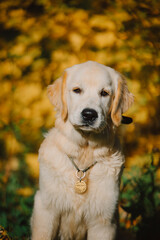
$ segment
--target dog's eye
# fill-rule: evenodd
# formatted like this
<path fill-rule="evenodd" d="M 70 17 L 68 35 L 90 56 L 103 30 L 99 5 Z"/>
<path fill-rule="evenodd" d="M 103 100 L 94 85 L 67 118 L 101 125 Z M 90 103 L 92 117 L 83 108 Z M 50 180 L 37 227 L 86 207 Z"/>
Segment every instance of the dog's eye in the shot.
<path fill-rule="evenodd" d="M 104 97 L 109 95 L 109 91 L 108 93 L 107 91 L 103 89 L 100 93 L 100 95 Z"/>
<path fill-rule="evenodd" d="M 82 93 L 81 92 L 81 89 L 77 87 L 73 89 L 73 93 L 74 92 L 78 94 Z"/>

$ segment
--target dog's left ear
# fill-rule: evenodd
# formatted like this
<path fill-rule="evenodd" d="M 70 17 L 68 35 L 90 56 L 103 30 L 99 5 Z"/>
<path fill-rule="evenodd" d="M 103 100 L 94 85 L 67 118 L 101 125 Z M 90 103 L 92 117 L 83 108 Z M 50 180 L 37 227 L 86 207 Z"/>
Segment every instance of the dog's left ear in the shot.
<path fill-rule="evenodd" d="M 48 86 L 47 89 L 47 94 L 51 103 L 52 103 L 55 108 L 56 111 L 60 113 L 63 120 L 66 121 L 68 114 L 66 99 L 66 86 L 67 72 L 65 71 L 62 77 L 58 78 L 54 83 L 54 84 Z"/>
<path fill-rule="evenodd" d="M 122 118 L 122 114 L 127 111 L 132 104 L 134 100 L 134 98 L 133 94 L 129 92 L 125 78 L 121 75 L 119 74 L 118 82 L 117 86 L 117 90 L 116 90 L 113 102 L 111 113 L 111 117 L 114 124 L 114 125 L 119 126 L 121 124 Z"/>

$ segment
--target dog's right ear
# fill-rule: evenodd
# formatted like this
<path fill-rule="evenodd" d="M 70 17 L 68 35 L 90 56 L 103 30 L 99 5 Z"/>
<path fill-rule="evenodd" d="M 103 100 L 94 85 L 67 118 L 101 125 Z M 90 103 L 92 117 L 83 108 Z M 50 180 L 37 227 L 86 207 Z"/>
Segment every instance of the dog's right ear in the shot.
<path fill-rule="evenodd" d="M 67 107 L 66 96 L 66 84 L 67 74 L 68 73 L 64 72 L 63 76 L 57 79 L 54 83 L 54 84 L 48 86 L 47 89 L 47 94 L 50 101 L 53 105 L 54 106 L 56 111 L 59 112 L 61 112 L 62 119 L 65 121 L 66 121 L 68 113 Z"/>

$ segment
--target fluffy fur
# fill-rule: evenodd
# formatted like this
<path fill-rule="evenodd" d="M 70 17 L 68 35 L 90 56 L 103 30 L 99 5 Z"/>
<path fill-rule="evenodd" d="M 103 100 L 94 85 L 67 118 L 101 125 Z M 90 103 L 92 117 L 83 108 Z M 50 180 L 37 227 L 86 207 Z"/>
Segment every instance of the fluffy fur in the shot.
<path fill-rule="evenodd" d="M 120 177 L 123 167 L 124 159 L 118 139 L 116 135 L 116 127 L 120 125 L 123 112 L 129 108 L 133 101 L 133 96 L 128 90 L 125 79 L 113 69 L 94 62 L 90 61 L 85 63 L 79 64 L 65 70 L 63 76 L 56 80 L 54 84 L 48 87 L 48 95 L 51 102 L 57 111 L 57 116 L 54 128 L 50 130 L 42 144 L 39 151 L 40 173 L 39 183 L 40 187 L 35 196 L 33 213 L 31 221 L 32 231 L 32 240 L 49 240 L 53 239 L 70 240 L 82 240 L 86 239 L 91 240 L 111 240 L 115 239 L 116 233 L 116 225 L 117 206 L 119 194 L 119 187 Z M 84 169 L 97 160 L 96 165 L 86 172 L 86 176 L 84 180 L 87 184 L 87 191 L 82 194 L 75 193 L 74 186 L 77 180 L 75 174 L 76 170 L 70 159 L 72 157 L 80 169 Z M 96 110 L 98 117 L 93 123 L 84 124 L 82 120 L 82 111 L 86 108 L 90 108 Z M 108 96 L 102 96 L 101 91 L 104 90 L 108 92 Z M 79 94 L 74 92 L 74 88 L 80 88 Z"/>

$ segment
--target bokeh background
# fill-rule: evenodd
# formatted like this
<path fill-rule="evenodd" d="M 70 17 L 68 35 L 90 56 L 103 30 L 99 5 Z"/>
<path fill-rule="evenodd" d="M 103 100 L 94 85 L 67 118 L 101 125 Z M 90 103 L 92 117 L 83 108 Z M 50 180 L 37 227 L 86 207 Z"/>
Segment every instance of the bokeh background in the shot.
<path fill-rule="evenodd" d="M 160 7 L 159 0 L 127 0 L 53 0 L 0 0 L 0 7 L 0 225 L 4 227 L 13 239 L 29 239 L 30 233 L 29 221 L 33 205 L 33 198 L 35 191 L 38 187 L 38 149 L 43 139 L 43 135 L 49 128 L 54 127 L 55 113 L 46 95 L 46 87 L 62 74 L 65 68 L 89 60 L 93 60 L 114 68 L 127 77 L 129 89 L 135 96 L 135 103 L 125 115 L 133 117 L 133 123 L 120 127 L 120 133 L 126 157 L 126 167 L 122 178 L 120 202 L 120 231 L 122 235 L 121 239 L 159 239 L 160 209 L 160 161 L 159 157 L 160 147 L 160 99 L 159 95 L 160 71 Z"/>

